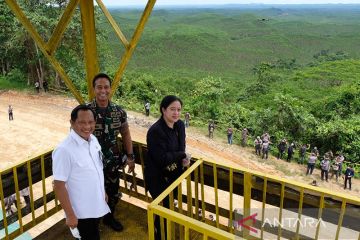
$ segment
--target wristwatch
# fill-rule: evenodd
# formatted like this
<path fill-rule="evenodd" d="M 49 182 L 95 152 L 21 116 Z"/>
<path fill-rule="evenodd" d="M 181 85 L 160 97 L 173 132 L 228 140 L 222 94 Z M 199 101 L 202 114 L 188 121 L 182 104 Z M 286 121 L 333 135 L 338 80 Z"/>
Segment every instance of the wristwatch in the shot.
<path fill-rule="evenodd" d="M 135 160 L 135 154 L 133 153 L 129 153 L 131 154 L 127 154 L 128 159 Z"/>

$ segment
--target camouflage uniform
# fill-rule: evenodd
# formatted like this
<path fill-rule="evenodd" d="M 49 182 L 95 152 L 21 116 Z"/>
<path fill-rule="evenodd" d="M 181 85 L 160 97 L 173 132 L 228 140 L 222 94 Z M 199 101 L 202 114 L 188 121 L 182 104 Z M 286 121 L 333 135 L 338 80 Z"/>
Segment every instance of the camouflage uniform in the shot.
<path fill-rule="evenodd" d="M 125 164 L 122 160 L 122 155 L 117 144 L 117 137 L 120 133 L 122 126 L 127 123 L 127 115 L 125 111 L 119 106 L 109 101 L 108 107 L 104 108 L 97 107 L 95 99 L 93 101 L 87 104 L 95 112 L 96 116 L 96 124 L 94 134 L 97 138 L 101 146 L 103 155 L 104 174 L 105 184 L 105 189 L 108 196 L 108 204 L 112 212 L 113 212 L 121 194 L 118 190 L 119 190 L 119 177 L 120 179 L 119 169 Z"/>

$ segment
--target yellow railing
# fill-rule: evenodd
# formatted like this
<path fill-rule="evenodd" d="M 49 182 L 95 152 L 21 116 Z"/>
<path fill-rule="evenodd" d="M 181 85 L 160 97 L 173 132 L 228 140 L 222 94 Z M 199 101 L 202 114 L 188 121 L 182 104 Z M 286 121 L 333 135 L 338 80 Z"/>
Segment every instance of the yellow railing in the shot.
<path fill-rule="evenodd" d="M 284 179 L 243 168 L 228 166 L 224 164 L 220 165 L 212 161 L 205 161 L 200 159 L 195 161 L 185 173 L 148 206 L 149 239 L 154 239 L 154 216 L 160 217 L 162 237 L 166 235 L 168 239 L 238 239 L 242 237 L 248 239 L 279 239 L 283 237 L 294 239 L 360 239 L 360 199 L 343 194 L 331 192 L 325 189 Z"/>
<path fill-rule="evenodd" d="M 52 184 L 52 149 L 38 156 L 25 161 L 8 168 L 0 172 L 0 198 L 2 210 L 2 219 L 0 219 L 0 239 L 13 239 L 19 236 L 28 230 L 61 210 L 59 203 L 54 194 Z M 150 202 L 151 199 L 145 191 L 145 183 L 143 180 L 144 158 L 145 160 L 147 150 L 145 144 L 134 142 L 134 151 L 136 155 L 137 173 L 127 174 L 122 168 L 122 185 L 120 186 L 121 192 L 146 202 Z M 27 205 L 22 204 L 20 190 L 28 188 L 30 203 Z M 14 211 L 6 212 L 10 205 L 4 203 L 14 196 L 16 201 L 11 203 L 10 208 Z"/>
<path fill-rule="evenodd" d="M 51 216 L 61 209 L 55 197 L 52 189 L 50 176 L 52 175 L 51 168 L 51 150 L 39 156 L 20 163 L 0 172 L 0 194 L 2 213 L 2 218 L 0 222 L 0 228 L 2 232 L 0 239 L 13 239 L 37 224 Z M 20 190 L 26 189 L 28 188 L 30 203 L 25 206 L 22 206 L 21 201 Z M 13 203 L 16 207 L 16 211 L 11 211 Z M 14 200 L 14 194 L 16 202 L 8 199 Z M 7 205 L 5 205 L 5 200 L 7 200 Z"/>
<path fill-rule="evenodd" d="M 194 159 L 190 168 L 165 191 L 148 206 L 148 217 L 149 239 L 154 239 L 154 216 L 160 216 L 163 233 L 167 235 L 169 239 L 237 239 L 243 237 L 247 239 L 277 238 L 312 239 L 330 238 L 335 239 L 360 239 L 360 202 L 358 198 L 297 182 L 280 178 L 243 168 L 220 164 L 210 160 Z M 52 187 L 51 150 L 41 155 L 11 167 L 0 172 L 0 196 L 2 211 L 2 220 L 0 220 L 0 228 L 3 233 L 0 239 L 13 239 L 48 218 L 61 209 L 55 197 Z M 123 171 L 122 176 L 123 180 L 120 187 L 122 192 L 138 199 L 148 202 L 152 200 L 145 190 L 146 184 L 143 179 L 144 163 L 147 153 L 147 146 L 141 143 L 134 142 L 134 149 L 137 164 L 136 173 L 128 174 Z M 280 224 L 272 224 L 273 219 L 281 221 L 290 217 L 300 219 L 307 218 L 322 222 L 305 232 L 303 222 L 297 221 L 290 227 Z M 15 194 L 16 208 L 21 210 L 7 216 L 4 199 Z M 30 202 L 29 206 L 22 206 L 19 190 L 29 187 Z M 169 201 L 168 207 L 162 203 L 167 197 Z M 14 223 L 18 224 L 15 230 L 9 226 Z"/>

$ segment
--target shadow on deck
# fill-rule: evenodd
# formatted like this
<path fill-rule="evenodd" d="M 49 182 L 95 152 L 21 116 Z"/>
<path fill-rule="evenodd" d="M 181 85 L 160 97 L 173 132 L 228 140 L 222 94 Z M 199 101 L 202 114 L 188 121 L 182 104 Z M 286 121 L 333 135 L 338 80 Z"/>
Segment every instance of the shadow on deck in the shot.
<path fill-rule="evenodd" d="M 121 232 L 116 232 L 101 223 L 100 226 L 100 230 L 101 238 L 106 240 L 110 239 L 143 240 L 148 238 L 147 227 L 147 211 L 134 205 L 124 201 L 120 201 L 118 205 L 117 204 L 116 218 L 120 220 L 124 227 L 124 230 Z M 35 240 L 41 240 L 56 239 L 60 240 L 64 239 L 73 239 L 69 230 L 65 224 L 65 218 L 59 222 L 37 237 L 36 236 Z"/>

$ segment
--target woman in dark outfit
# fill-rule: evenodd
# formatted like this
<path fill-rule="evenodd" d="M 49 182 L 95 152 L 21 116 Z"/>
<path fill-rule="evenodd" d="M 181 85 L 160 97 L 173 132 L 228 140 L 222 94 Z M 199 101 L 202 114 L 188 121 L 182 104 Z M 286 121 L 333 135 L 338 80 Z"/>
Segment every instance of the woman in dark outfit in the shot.
<path fill-rule="evenodd" d="M 153 199 L 157 198 L 163 191 L 183 173 L 183 166 L 188 166 L 191 160 L 186 158 L 185 147 L 185 128 L 184 123 L 180 120 L 180 116 L 182 107 L 182 102 L 177 96 L 165 96 L 160 105 L 160 109 L 161 115 L 160 119 L 151 126 L 147 134 L 147 138 L 148 154 L 145 163 L 145 179 L 146 185 Z M 156 239 L 161 239 L 159 218 L 157 216 L 155 220 L 156 235 Z M 167 197 L 163 202 L 163 206 L 169 208 L 169 200 Z"/>

